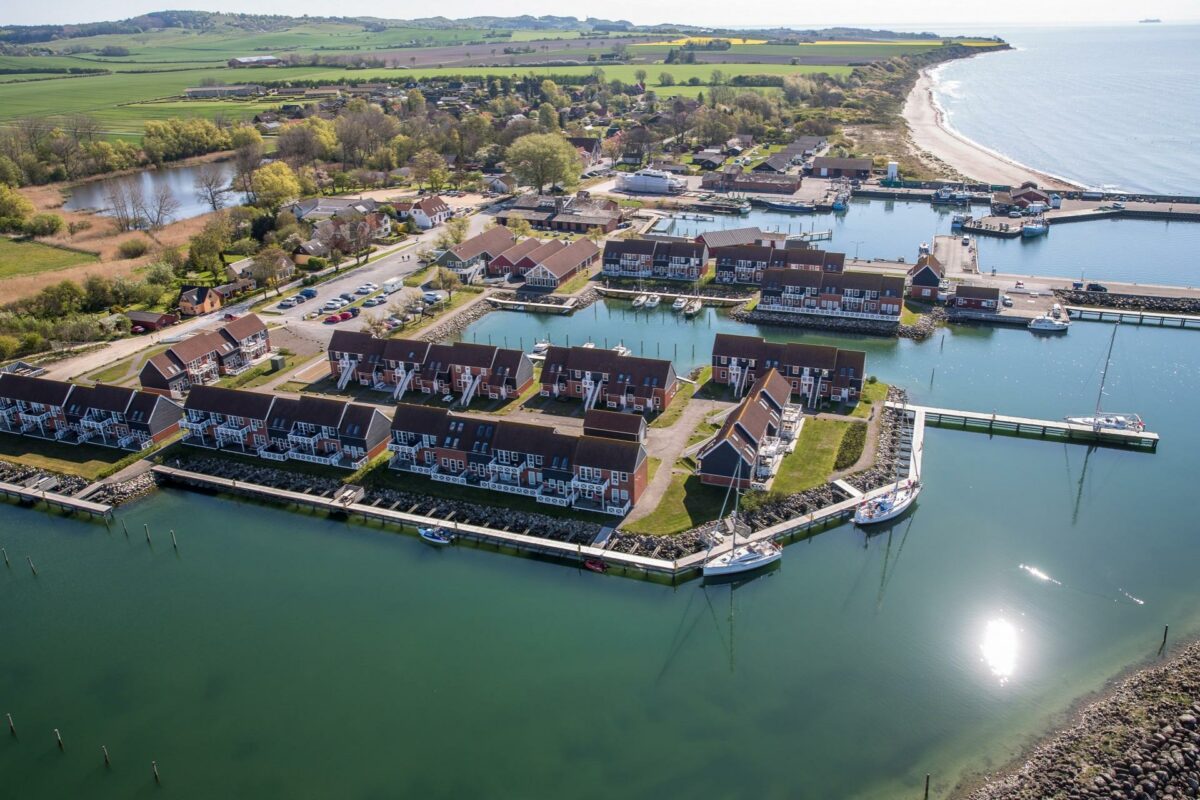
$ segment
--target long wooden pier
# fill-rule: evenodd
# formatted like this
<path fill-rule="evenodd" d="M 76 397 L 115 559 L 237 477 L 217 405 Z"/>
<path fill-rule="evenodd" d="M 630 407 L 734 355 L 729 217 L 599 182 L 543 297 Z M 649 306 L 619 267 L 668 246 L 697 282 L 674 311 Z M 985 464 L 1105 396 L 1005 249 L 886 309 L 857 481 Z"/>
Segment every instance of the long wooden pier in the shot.
<path fill-rule="evenodd" d="M 886 405 L 889 409 L 904 410 L 922 415 L 921 425 L 930 424 L 977 432 L 1000 433 L 1059 440 L 1156 451 L 1160 435 L 1147 431 L 1133 431 L 1110 429 L 1099 429 L 1062 420 L 1049 420 L 988 413 L 901 404 L 889 401 Z"/>
<path fill-rule="evenodd" d="M 49 491 L 27 488 L 14 484 L 0 481 L 0 494 L 21 502 L 35 503 L 44 503 L 48 506 L 71 512 L 81 512 L 107 519 L 112 513 L 112 505 L 97 503 L 71 496 Z"/>
<path fill-rule="evenodd" d="M 1103 322 L 1120 322 L 1140 325 L 1149 324 L 1165 327 L 1191 328 L 1200 330 L 1200 315 L 1181 314 L 1175 313 L 1078 306 L 1065 306 L 1068 315 L 1074 319 Z"/>

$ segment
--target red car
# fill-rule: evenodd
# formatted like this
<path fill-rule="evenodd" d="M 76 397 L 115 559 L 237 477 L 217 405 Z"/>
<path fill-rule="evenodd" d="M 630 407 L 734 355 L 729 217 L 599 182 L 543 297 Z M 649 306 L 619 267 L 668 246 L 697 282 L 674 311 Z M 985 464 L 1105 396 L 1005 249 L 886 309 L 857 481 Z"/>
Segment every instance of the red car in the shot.
<path fill-rule="evenodd" d="M 339 321 L 344 321 L 352 319 L 355 315 L 348 311 L 344 311 L 346 312 L 341 312 L 338 316 Z"/>
<path fill-rule="evenodd" d="M 327 316 L 324 320 L 324 324 L 335 324 L 341 321 L 341 316 L 337 314 Z"/>

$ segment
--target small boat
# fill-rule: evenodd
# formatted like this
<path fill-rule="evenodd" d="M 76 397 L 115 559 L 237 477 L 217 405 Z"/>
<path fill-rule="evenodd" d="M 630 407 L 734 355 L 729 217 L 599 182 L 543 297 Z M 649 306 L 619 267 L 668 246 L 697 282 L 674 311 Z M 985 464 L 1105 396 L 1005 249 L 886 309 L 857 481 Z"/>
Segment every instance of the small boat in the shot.
<path fill-rule="evenodd" d="M 551 346 L 551 342 L 548 340 L 537 340 L 532 348 L 533 354 L 545 354 Z"/>
<path fill-rule="evenodd" d="M 1021 226 L 1022 236 L 1026 238 L 1031 238 L 1047 234 L 1048 232 L 1049 224 L 1043 217 L 1039 217 L 1027 222 Z"/>
<path fill-rule="evenodd" d="M 649 295 L 644 305 L 645 308 L 656 308 L 661 302 L 661 296 L 656 293 Z"/>
<path fill-rule="evenodd" d="M 961 229 L 970 218 L 967 214 L 957 213 L 951 217 L 951 226 L 952 230 Z"/>
<path fill-rule="evenodd" d="M 645 305 L 649 298 L 648 294 L 639 294 L 632 302 L 633 308 L 639 308 Z"/>
<path fill-rule="evenodd" d="M 688 302 L 684 310 L 684 314 L 689 317 L 694 316 L 699 313 L 703 306 L 702 301 L 698 299 L 694 299 Z"/>
<path fill-rule="evenodd" d="M 592 349 L 596 346 L 594 342 L 589 341 L 580 346 L 585 349 Z"/>
<path fill-rule="evenodd" d="M 1119 326 L 1119 322 L 1114 325 L 1109 347 L 1102 375 L 1094 413 L 1089 416 L 1069 416 L 1064 419 L 1071 423 L 1092 427 L 1096 432 L 1103 429 L 1122 430 L 1140 432 L 1145 429 L 1145 424 L 1139 415 L 1132 413 L 1121 413 L 1105 412 L 1101 410 L 1108 369 L 1110 365 L 1115 338 Z"/>
<path fill-rule="evenodd" d="M 761 541 L 735 547 L 710 559 L 703 564 L 702 573 L 704 577 L 712 577 L 743 573 L 763 568 L 780 560 L 782 555 L 782 548 L 773 541 Z"/>
<path fill-rule="evenodd" d="M 888 493 L 863 502 L 855 510 L 854 520 L 857 525 L 863 525 L 881 523 L 896 518 L 915 502 L 921 488 L 921 482 L 915 478 L 897 484 Z"/>
<path fill-rule="evenodd" d="M 608 567 L 604 561 L 597 559 L 589 559 L 584 561 L 584 567 L 592 572 L 603 573 L 607 571 Z"/>
<path fill-rule="evenodd" d="M 442 528 L 418 528 L 419 537 L 429 543 L 438 546 L 444 546 L 452 544 L 455 539 L 455 535 L 449 530 Z"/>
<path fill-rule="evenodd" d="M 797 201 L 773 200 L 766 200 L 763 204 L 767 209 L 791 213 L 814 213 L 816 210 L 816 205 Z"/>
<path fill-rule="evenodd" d="M 672 309 L 677 312 L 683 310 L 687 306 L 688 302 L 686 298 L 682 296 L 677 296 L 672 305 Z"/>
<path fill-rule="evenodd" d="M 1055 318 L 1047 314 L 1036 317 L 1029 322 L 1027 327 L 1030 331 L 1037 332 L 1046 332 L 1055 333 L 1064 332 L 1069 329 L 1069 322 L 1065 320 Z"/>
<path fill-rule="evenodd" d="M 620 343 L 611 349 L 620 356 L 627 356 L 632 353 L 631 349 Z"/>

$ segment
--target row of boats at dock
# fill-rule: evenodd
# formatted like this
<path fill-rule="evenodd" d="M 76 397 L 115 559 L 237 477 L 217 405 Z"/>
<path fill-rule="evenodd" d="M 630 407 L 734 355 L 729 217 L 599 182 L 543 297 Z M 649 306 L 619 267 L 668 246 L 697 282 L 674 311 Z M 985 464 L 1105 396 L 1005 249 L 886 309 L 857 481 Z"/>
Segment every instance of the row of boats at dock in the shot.
<path fill-rule="evenodd" d="M 672 303 L 671 307 L 674 312 L 681 312 L 688 317 L 695 316 L 703 307 L 702 301 L 698 298 L 689 298 L 685 296 L 677 296 Z M 663 297 L 657 293 L 644 293 L 636 296 L 632 302 L 633 308 L 643 308 L 652 309 L 660 305 Z"/>

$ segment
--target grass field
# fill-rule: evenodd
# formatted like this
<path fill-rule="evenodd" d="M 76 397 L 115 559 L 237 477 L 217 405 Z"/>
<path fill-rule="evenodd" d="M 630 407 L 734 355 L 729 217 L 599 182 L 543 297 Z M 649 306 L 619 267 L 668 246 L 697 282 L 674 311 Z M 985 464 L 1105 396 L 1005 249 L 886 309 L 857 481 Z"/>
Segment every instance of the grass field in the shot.
<path fill-rule="evenodd" d="M 654 535 L 670 535 L 680 533 L 718 517 L 727 494 L 726 489 L 703 485 L 699 478 L 690 472 L 678 472 L 672 475 L 672 479 L 657 508 L 649 515 L 620 527 L 627 532 Z"/>
<path fill-rule="evenodd" d="M 805 420 L 795 451 L 784 457 L 771 488 L 772 493 L 786 495 L 803 491 L 825 483 L 833 472 L 835 462 L 842 439 L 851 423 L 837 420 L 810 418 Z"/>
<path fill-rule="evenodd" d="M 96 257 L 89 254 L 41 244 L 33 241 L 21 241 L 0 237 L 0 279 L 63 269 L 97 261 Z"/>

